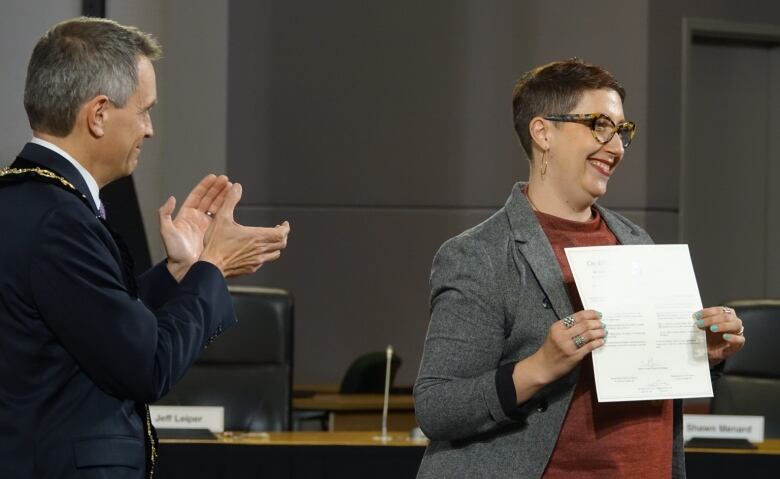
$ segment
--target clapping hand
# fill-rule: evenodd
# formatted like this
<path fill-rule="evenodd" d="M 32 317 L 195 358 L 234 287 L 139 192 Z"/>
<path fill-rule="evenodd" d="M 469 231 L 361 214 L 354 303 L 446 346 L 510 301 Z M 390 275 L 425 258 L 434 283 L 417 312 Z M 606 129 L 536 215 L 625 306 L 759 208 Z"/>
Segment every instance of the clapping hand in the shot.
<path fill-rule="evenodd" d="M 229 277 L 256 272 L 265 263 L 278 259 L 281 254 L 281 250 L 285 248 L 290 230 L 290 225 L 286 221 L 272 228 L 264 227 L 249 227 L 240 225 L 234 221 L 234 210 L 242 195 L 242 186 L 238 183 L 230 185 L 225 194 L 223 204 L 213 217 L 205 236 L 205 244 L 200 259 L 211 262 L 220 269 L 225 277 Z"/>
<path fill-rule="evenodd" d="M 178 282 L 185 275 L 189 268 L 201 256 L 204 246 L 204 237 L 211 223 L 214 213 L 222 207 L 227 193 L 232 185 L 224 175 L 220 176 L 210 174 L 202 179 L 189 194 L 174 218 L 172 216 L 176 203 L 176 199 L 172 196 L 159 208 L 160 229 L 168 259 L 168 269 Z"/>

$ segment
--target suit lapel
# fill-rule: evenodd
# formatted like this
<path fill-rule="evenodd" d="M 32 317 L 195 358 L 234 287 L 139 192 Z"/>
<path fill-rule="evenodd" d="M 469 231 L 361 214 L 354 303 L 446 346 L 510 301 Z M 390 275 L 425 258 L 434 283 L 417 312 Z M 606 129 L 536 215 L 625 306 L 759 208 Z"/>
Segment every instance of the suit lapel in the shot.
<path fill-rule="evenodd" d="M 526 261 L 543 290 L 556 314 L 560 318 L 572 313 L 573 308 L 566 292 L 561 271 L 551 246 L 522 190 L 526 183 L 517 183 L 514 187 L 505 207 L 514 241 L 518 252 Z"/>
<path fill-rule="evenodd" d="M 38 166 L 53 171 L 67 180 L 74 185 L 85 199 L 95 215 L 98 216 L 98 210 L 87 185 L 84 179 L 77 169 L 67 160 L 55 152 L 34 143 L 27 143 L 15 161 L 11 166 L 19 168 L 33 167 Z"/>
<path fill-rule="evenodd" d="M 85 203 L 110 234 L 114 242 L 116 249 L 115 257 L 120 261 L 120 268 L 127 288 L 130 295 L 137 298 L 137 286 L 134 273 L 134 262 L 126 244 L 119 234 L 103 219 L 99 217 L 98 210 L 91 195 L 84 179 L 77 169 L 68 161 L 57 153 L 49 149 L 33 143 L 28 143 L 11 166 L 17 168 L 41 167 L 50 170 L 66 179 L 77 189 Z"/>

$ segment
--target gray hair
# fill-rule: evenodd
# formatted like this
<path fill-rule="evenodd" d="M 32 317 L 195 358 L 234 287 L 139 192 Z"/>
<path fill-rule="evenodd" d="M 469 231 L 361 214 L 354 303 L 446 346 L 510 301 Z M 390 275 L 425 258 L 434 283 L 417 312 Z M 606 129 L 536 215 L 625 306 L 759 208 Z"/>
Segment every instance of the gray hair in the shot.
<path fill-rule="evenodd" d="M 72 131 L 78 111 L 85 102 L 98 95 L 106 95 L 117 107 L 123 107 L 138 86 L 137 64 L 139 56 L 144 56 L 153 61 L 161 57 L 161 48 L 153 37 L 133 27 L 121 25 L 111 20 L 96 18 L 80 17 L 56 24 L 39 40 L 34 49 L 28 66 L 24 97 L 24 103 L 31 129 L 59 136 L 67 136 Z"/>

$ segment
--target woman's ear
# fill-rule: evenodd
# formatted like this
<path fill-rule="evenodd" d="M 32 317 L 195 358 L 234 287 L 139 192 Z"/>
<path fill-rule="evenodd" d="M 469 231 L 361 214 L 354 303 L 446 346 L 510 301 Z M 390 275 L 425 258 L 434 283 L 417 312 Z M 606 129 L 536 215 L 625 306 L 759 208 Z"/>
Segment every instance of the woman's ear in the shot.
<path fill-rule="evenodd" d="M 86 117 L 86 121 L 88 129 L 92 135 L 98 138 L 104 136 L 105 132 L 105 126 L 109 113 L 110 101 L 106 95 L 98 95 L 87 102 L 84 106 Z"/>
<path fill-rule="evenodd" d="M 533 118 L 532 118 L 529 124 L 529 130 L 531 139 L 541 151 L 546 151 L 550 148 L 549 141 L 549 130 L 547 121 L 538 116 Z"/>

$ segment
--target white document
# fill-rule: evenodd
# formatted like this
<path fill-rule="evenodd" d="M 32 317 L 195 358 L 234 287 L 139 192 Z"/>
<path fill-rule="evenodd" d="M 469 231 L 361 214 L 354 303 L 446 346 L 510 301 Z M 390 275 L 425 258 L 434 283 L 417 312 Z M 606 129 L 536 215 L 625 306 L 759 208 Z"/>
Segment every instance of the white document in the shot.
<path fill-rule="evenodd" d="M 696 327 L 692 314 L 703 309 L 687 245 L 622 245 L 617 246 L 566 248 L 565 250 L 584 308 L 601 312 L 608 331 L 607 343 L 592 354 L 596 388 L 599 402 L 670 399 L 712 396 L 705 332 Z"/>

